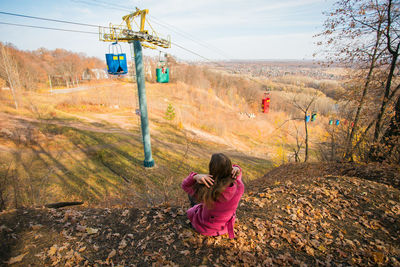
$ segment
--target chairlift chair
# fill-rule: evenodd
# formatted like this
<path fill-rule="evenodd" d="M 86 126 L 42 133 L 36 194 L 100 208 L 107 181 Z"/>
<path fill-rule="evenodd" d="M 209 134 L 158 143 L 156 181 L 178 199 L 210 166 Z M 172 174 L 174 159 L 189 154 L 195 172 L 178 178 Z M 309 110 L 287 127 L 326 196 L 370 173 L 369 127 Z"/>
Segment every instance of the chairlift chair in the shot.
<path fill-rule="evenodd" d="M 167 64 L 167 60 L 161 60 L 161 53 L 160 51 L 159 60 L 156 70 L 156 81 L 159 83 L 168 83 L 169 81 L 169 69 Z M 167 57 L 166 53 L 165 55 L 165 59 Z"/>
<path fill-rule="evenodd" d="M 268 113 L 270 108 L 270 98 L 271 100 L 270 92 L 268 91 L 264 93 L 264 98 L 262 100 L 262 106 L 261 104 L 262 112 L 264 113 Z"/>
<path fill-rule="evenodd" d="M 316 121 L 316 119 L 317 113 L 315 112 L 313 112 L 311 116 L 311 120 L 312 122 Z"/>
<path fill-rule="evenodd" d="M 119 43 L 115 42 L 109 45 L 109 53 L 106 54 L 106 58 L 107 68 L 108 73 L 112 75 L 120 75 L 127 74 L 128 72 L 127 62 L 125 53 L 122 53 L 122 49 Z M 119 50 L 118 52 L 118 48 L 119 46 Z"/>

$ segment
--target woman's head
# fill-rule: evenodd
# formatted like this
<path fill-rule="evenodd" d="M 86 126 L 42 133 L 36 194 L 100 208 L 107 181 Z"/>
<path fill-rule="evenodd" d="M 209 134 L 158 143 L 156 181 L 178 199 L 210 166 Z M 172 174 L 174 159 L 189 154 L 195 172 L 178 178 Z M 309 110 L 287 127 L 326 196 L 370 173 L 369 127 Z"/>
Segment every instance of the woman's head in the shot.
<path fill-rule="evenodd" d="M 231 161 L 227 156 L 222 153 L 213 154 L 209 163 L 209 173 L 212 177 L 214 181 L 213 185 L 209 188 L 202 184 L 195 183 L 194 187 L 196 199 L 200 202 L 205 203 L 208 208 L 212 208 L 213 204 L 219 197 L 229 184 L 230 185 L 234 180 L 232 177 L 232 165 Z"/>
<path fill-rule="evenodd" d="M 213 176 L 214 181 L 216 182 L 220 179 L 225 179 L 229 177 L 231 177 L 232 171 L 232 165 L 231 161 L 227 156 L 222 153 L 215 153 L 217 154 L 213 154 L 209 163 L 209 174 Z"/>

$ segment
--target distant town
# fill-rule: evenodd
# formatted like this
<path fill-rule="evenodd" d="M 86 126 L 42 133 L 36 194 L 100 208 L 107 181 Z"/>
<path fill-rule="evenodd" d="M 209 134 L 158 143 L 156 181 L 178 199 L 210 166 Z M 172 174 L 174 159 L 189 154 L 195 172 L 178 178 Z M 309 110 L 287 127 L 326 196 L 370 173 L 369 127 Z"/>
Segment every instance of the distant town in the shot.
<path fill-rule="evenodd" d="M 252 77 L 263 78 L 272 78 L 286 76 L 305 76 L 317 79 L 339 80 L 343 78 L 343 73 L 335 72 L 330 71 L 330 68 L 326 67 L 319 62 L 309 60 L 299 61 L 292 60 L 284 61 L 265 60 L 265 61 L 239 61 L 223 61 L 217 62 L 215 68 L 232 74 L 248 75 Z M 337 68 L 335 65 L 333 68 Z"/>

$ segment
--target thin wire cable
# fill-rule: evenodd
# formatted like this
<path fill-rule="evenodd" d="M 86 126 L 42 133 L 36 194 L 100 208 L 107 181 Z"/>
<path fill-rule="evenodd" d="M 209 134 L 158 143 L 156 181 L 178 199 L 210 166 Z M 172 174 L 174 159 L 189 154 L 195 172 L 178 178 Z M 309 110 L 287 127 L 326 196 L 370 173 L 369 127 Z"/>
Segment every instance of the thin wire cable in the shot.
<path fill-rule="evenodd" d="M 154 16 L 148 15 L 151 18 L 152 22 L 160 26 L 170 30 L 185 38 L 194 42 L 201 46 L 210 50 L 217 53 L 218 54 L 227 59 L 230 59 L 223 51 L 218 48 L 211 45 L 192 36 L 192 35 L 181 30 L 175 26 L 161 21 L 155 18 Z"/>
<path fill-rule="evenodd" d="M 104 4 L 111 6 L 120 7 L 118 8 L 124 9 L 128 11 L 135 10 L 130 8 L 130 7 L 118 4 L 111 4 L 106 1 L 98 0 L 90 0 L 93 2 Z"/>
<path fill-rule="evenodd" d="M 41 17 L 32 16 L 20 14 L 12 13 L 1 11 L 0 10 L 0 14 L 8 15 L 34 19 L 48 21 L 70 24 L 83 26 L 94 27 L 99 27 L 99 25 L 88 24 L 62 20 L 45 18 Z"/>
<path fill-rule="evenodd" d="M 118 8 L 112 5 L 105 5 L 100 3 L 96 3 L 97 6 L 100 6 L 108 9 L 112 9 L 122 11 L 128 11 L 125 9 Z M 95 3 L 86 1 L 80 0 L 71 0 L 72 2 L 81 3 L 91 6 L 94 6 L 94 4 Z"/>
<path fill-rule="evenodd" d="M 212 51 L 226 59 L 231 59 L 227 54 L 226 56 L 225 52 L 218 48 L 207 43 L 196 38 L 192 35 L 180 29 L 173 25 L 163 22 L 151 15 L 148 15 L 151 19 L 153 23 L 170 30 L 183 37 L 199 45 Z M 86 1 L 82 0 L 70 0 L 78 3 L 82 3 L 93 6 L 94 4 L 95 3 L 105 8 L 110 8 L 123 11 L 132 12 L 132 9 L 126 6 L 115 4 L 111 4 L 104 1 L 98 0 L 90 0 Z"/>
<path fill-rule="evenodd" d="M 171 42 L 171 44 L 176 46 L 188 52 L 198 56 L 216 65 L 225 69 L 226 67 L 220 63 L 213 61 L 197 53 L 179 45 L 175 43 Z M 261 85 L 265 86 L 265 84 L 251 77 L 246 77 L 250 80 Z M 241 74 L 237 72 L 233 70 L 233 73 L 236 74 Z"/>
<path fill-rule="evenodd" d="M 0 14 L 10 15 L 14 16 L 30 18 L 34 19 L 64 23 L 78 25 L 82 26 L 99 27 L 99 25 L 80 23 L 69 21 L 52 19 L 40 17 L 31 16 L 19 14 L 0 11 Z M 46 27 L 33 25 L 19 24 L 14 23 L 2 22 L 0 20 L 0 24 L 14 26 L 25 27 L 43 29 L 49 30 L 53 30 L 69 32 L 83 33 L 90 34 L 99 34 L 96 32 L 92 32 L 76 30 L 58 28 L 50 27 Z M 179 47 L 179 48 L 197 56 L 205 60 L 217 65 L 221 67 L 225 67 L 223 65 L 203 56 L 198 53 L 184 47 L 176 43 L 172 42 L 170 43 L 174 45 L 174 46 Z M 251 77 L 250 79 L 253 80 Z M 259 82 L 255 80 L 254 80 L 254 81 Z"/>
<path fill-rule="evenodd" d="M 97 35 L 99 33 L 85 31 L 75 30 L 66 29 L 50 27 L 36 26 L 37 25 L 18 24 L 14 23 L 2 22 L 0 20 L 0 24 L 7 25 L 23 27 L 34 28 L 50 30 L 64 31 L 67 32 L 88 33 L 86 34 L 95 34 Z M 214 62 L 213 61 L 203 56 L 184 47 L 176 43 L 172 43 L 172 42 L 170 43 L 188 52 L 193 54 L 210 62 Z"/>
<path fill-rule="evenodd" d="M 158 25 L 171 30 L 180 35 L 208 49 L 213 50 L 218 50 L 218 54 L 222 55 L 224 57 L 230 59 L 218 48 L 214 47 L 207 43 L 198 39 L 197 39 L 192 35 L 180 29 L 175 26 L 162 21 L 158 19 L 153 16 L 148 14 L 147 16 L 150 17 L 153 22 Z M 121 10 L 128 11 L 132 11 L 132 8 L 127 7 L 127 6 L 116 4 L 111 4 L 101 0 L 88 0 L 99 4 L 103 6 L 118 7 L 120 11 Z M 88 3 L 88 1 L 78 0 L 73 0 L 71 1 L 78 2 L 83 2 Z"/>
<path fill-rule="evenodd" d="M 188 49 L 173 42 L 171 42 L 171 44 L 176 46 L 188 52 L 198 56 L 199 57 L 211 62 L 213 62 L 213 61 L 199 54 Z"/>
<path fill-rule="evenodd" d="M 7 25 L 18 26 L 23 27 L 36 28 L 40 29 L 53 30 L 69 32 L 83 33 L 90 34 L 94 34 L 98 35 L 99 33 L 84 31 L 76 30 L 64 29 L 60 28 L 46 27 L 32 25 L 20 24 L 11 23 L 3 22 L 0 21 L 0 24 Z"/>

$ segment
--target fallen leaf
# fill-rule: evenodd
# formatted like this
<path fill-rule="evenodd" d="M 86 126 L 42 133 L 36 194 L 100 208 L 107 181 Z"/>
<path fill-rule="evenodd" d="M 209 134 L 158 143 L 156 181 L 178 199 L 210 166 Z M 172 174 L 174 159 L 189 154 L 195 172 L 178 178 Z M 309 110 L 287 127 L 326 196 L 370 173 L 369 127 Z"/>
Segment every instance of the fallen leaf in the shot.
<path fill-rule="evenodd" d="M 43 227 L 43 225 L 39 224 L 35 225 L 33 225 L 31 226 L 32 230 L 37 230 Z"/>
<path fill-rule="evenodd" d="M 99 230 L 94 228 L 87 227 L 86 230 L 86 231 L 89 235 L 93 234 L 97 234 Z"/>
<path fill-rule="evenodd" d="M 79 254 L 81 253 L 75 252 L 74 255 L 75 259 L 78 263 L 82 261 L 83 261 L 83 257 Z"/>
<path fill-rule="evenodd" d="M 318 248 L 318 250 L 322 251 L 323 252 L 327 251 L 326 250 L 326 248 L 322 245 L 321 244 Z"/>
<path fill-rule="evenodd" d="M 180 251 L 180 253 L 185 255 L 186 256 L 190 254 L 190 251 L 188 250 L 183 250 L 185 251 Z"/>
<path fill-rule="evenodd" d="M 77 231 L 81 232 L 85 232 L 86 231 L 86 227 L 78 224 L 76 227 Z"/>
<path fill-rule="evenodd" d="M 15 257 L 10 258 L 9 261 L 6 262 L 9 264 L 13 264 L 19 262 L 21 262 L 25 255 L 29 253 L 27 252 L 25 253 Z"/>
<path fill-rule="evenodd" d="M 109 254 L 107 258 L 107 260 L 115 256 L 116 255 L 116 251 L 114 248 Z"/>
<path fill-rule="evenodd" d="M 314 256 L 314 248 L 313 250 L 310 246 L 306 245 L 305 248 L 305 249 L 307 253 L 308 254 L 312 256 Z"/>
<path fill-rule="evenodd" d="M 347 254 L 338 248 L 335 250 L 339 253 L 340 257 L 346 258 L 347 256 Z"/>
<path fill-rule="evenodd" d="M 54 255 L 57 251 L 58 250 L 58 246 L 56 245 L 52 246 L 48 251 L 48 255 L 50 256 Z"/>
<path fill-rule="evenodd" d="M 279 247 L 279 244 L 274 240 L 273 239 L 270 243 L 270 246 L 275 249 Z"/>
<path fill-rule="evenodd" d="M 119 249 L 124 249 L 127 245 L 127 243 L 124 238 L 120 243 L 119 245 Z"/>
<path fill-rule="evenodd" d="M 42 237 L 42 235 L 40 234 L 34 234 L 34 239 L 38 239 Z"/>
<path fill-rule="evenodd" d="M 0 227 L 0 231 L 4 231 L 3 230 L 10 232 L 13 231 L 11 229 L 4 225 L 1 225 Z"/>
<path fill-rule="evenodd" d="M 384 254 L 381 252 L 372 252 L 373 258 L 375 262 L 375 263 L 382 264 L 384 263 Z"/>
<path fill-rule="evenodd" d="M 124 217 L 128 215 L 129 214 L 129 210 L 124 210 L 122 214 L 123 217 L 124 215 Z"/>

